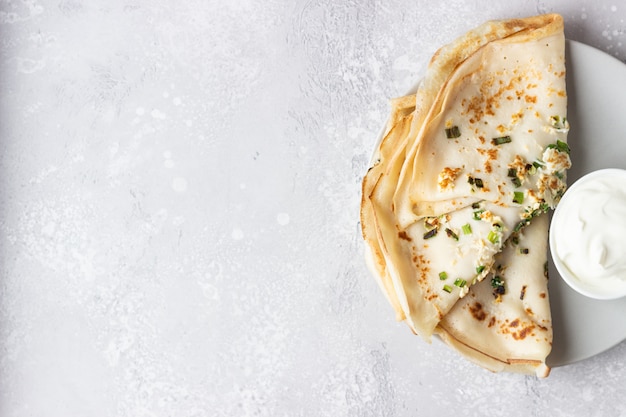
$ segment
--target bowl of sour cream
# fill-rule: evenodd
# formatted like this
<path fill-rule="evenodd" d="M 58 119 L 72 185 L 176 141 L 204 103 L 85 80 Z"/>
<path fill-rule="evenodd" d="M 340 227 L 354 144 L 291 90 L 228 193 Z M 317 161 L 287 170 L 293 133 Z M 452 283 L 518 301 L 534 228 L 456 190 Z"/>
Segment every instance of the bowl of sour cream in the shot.
<path fill-rule="evenodd" d="M 562 198 L 553 214 L 549 236 L 550 251 L 556 268 L 563 279 L 571 288 L 588 297 L 607 300 L 626 296 L 626 170 L 618 169 L 601 169 L 583 176 L 570 186 Z"/>

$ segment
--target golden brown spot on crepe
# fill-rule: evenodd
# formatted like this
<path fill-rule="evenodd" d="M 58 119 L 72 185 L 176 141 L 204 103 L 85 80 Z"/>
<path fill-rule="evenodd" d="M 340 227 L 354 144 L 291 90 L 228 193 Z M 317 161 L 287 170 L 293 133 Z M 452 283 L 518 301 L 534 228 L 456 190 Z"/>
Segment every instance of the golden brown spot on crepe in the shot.
<path fill-rule="evenodd" d="M 478 136 L 479 140 L 480 140 L 481 144 L 484 144 L 486 140 L 485 137 L 481 135 L 482 136 Z"/>
<path fill-rule="evenodd" d="M 560 97 L 565 97 L 566 95 L 565 91 L 563 90 L 561 90 L 557 92 L 557 95 Z"/>
<path fill-rule="evenodd" d="M 489 328 L 494 326 L 496 324 L 496 320 L 495 317 L 492 316 L 488 324 L 488 326 Z"/>
<path fill-rule="evenodd" d="M 527 308 L 525 309 L 526 313 L 530 316 L 533 316 L 534 314 L 534 313 L 531 308 Z"/>
<path fill-rule="evenodd" d="M 410 242 L 413 240 L 407 235 L 406 231 L 402 231 L 398 233 L 398 237 L 401 239 L 406 240 L 406 241 Z"/>
<path fill-rule="evenodd" d="M 468 307 L 470 312 L 475 319 L 479 321 L 484 321 L 487 316 L 486 312 L 483 310 L 483 306 L 480 302 L 476 302 Z"/>
<path fill-rule="evenodd" d="M 462 106 L 466 109 L 462 114 L 470 115 L 474 122 L 478 122 L 486 115 L 496 116 L 494 110 L 500 107 L 499 103 L 501 98 L 506 91 L 515 90 L 516 86 L 522 82 L 523 78 L 519 75 L 510 79 L 507 85 L 501 84 L 497 90 L 493 92 L 494 78 L 486 79 L 480 86 L 480 94 L 473 97 L 468 101 L 462 102 Z M 518 98 L 524 94 L 524 89 L 518 91 Z M 503 74 L 496 74 L 501 76 Z"/>
<path fill-rule="evenodd" d="M 511 333 L 512 337 L 516 340 L 521 340 L 525 339 L 528 335 L 532 335 L 532 331 L 535 327 L 534 325 L 530 324 L 519 331 L 517 332 Z"/>
<path fill-rule="evenodd" d="M 539 295 L 540 298 L 546 298 L 546 294 L 545 292 L 541 292 Z"/>
<path fill-rule="evenodd" d="M 512 321 L 509 325 L 511 327 L 518 327 L 520 323 L 519 320 L 520 319 L 516 319 Z"/>
<path fill-rule="evenodd" d="M 486 156 L 487 156 L 487 160 L 484 164 L 485 171 L 488 173 L 492 173 L 492 168 L 491 161 L 493 161 L 497 160 L 498 154 L 498 149 L 496 148 L 488 149 L 484 149 L 478 148 L 477 150 L 481 155 Z"/>
<path fill-rule="evenodd" d="M 423 256 L 425 255 L 418 255 L 418 265 L 417 265 L 420 271 L 420 274 L 419 281 L 423 283 L 427 283 L 428 275 L 429 271 L 430 273 L 430 269 L 427 264 L 431 263 Z"/>
<path fill-rule="evenodd" d="M 528 103 L 536 103 L 537 101 L 537 96 L 533 96 L 525 95 L 525 101 Z"/>
<path fill-rule="evenodd" d="M 524 115 L 522 111 L 516 113 L 511 116 L 511 122 L 515 124 L 515 123 L 519 122 L 519 120 L 523 118 L 523 114 Z"/>

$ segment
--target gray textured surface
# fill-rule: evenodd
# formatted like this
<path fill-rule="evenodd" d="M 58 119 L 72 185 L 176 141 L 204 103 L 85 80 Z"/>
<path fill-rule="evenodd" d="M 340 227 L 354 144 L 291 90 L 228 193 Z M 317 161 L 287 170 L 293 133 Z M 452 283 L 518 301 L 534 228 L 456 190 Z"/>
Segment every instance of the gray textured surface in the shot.
<path fill-rule="evenodd" d="M 83 1 L 3 0 L 0 4 L 0 410 L 2 417 L 41 416 L 352 416 L 477 415 L 626 416 L 626 343 L 589 360 L 554 370 L 548 379 L 488 373 L 463 360 L 438 343 L 427 345 L 398 323 L 363 262 L 358 220 L 360 181 L 387 110 L 387 98 L 401 94 L 415 82 L 433 51 L 484 20 L 557 11 L 565 16 L 567 37 L 599 48 L 624 61 L 626 57 L 626 6 L 618 1 L 452 1 L 440 2 L 246 1 L 242 2 L 141 0 Z"/>

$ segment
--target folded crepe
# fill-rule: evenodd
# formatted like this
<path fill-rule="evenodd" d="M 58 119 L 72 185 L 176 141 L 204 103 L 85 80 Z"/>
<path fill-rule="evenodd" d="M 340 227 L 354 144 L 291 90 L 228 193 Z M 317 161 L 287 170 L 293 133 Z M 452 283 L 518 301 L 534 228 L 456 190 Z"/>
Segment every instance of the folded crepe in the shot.
<path fill-rule="evenodd" d="M 553 14 L 522 19 L 489 22 L 469 32 L 435 54 L 416 94 L 394 100 L 385 134 L 374 155 L 374 162 L 363 180 L 361 221 L 368 262 L 400 320 L 405 320 L 412 330 L 428 341 L 435 331 L 449 340 L 454 347 L 473 345 L 448 325 L 439 325 L 462 297 L 474 293 L 472 288 L 495 269 L 496 259 L 508 240 L 557 203 L 565 189 L 565 171 L 570 165 L 567 133 L 563 21 L 560 16 Z M 494 303 L 504 303 L 508 298 L 490 293 Z M 547 239 L 547 230 L 540 229 L 537 240 Z M 546 297 L 539 302 L 550 308 Z"/>
<path fill-rule="evenodd" d="M 550 370 L 544 362 L 551 350 L 552 334 L 552 324 L 549 304 L 547 266 L 547 248 L 548 216 L 539 216 L 527 227 L 510 238 L 504 250 L 496 256 L 495 266 L 484 280 L 472 287 L 467 295 L 459 300 L 439 324 L 435 332 L 447 343 L 472 361 L 494 372 L 506 370 L 515 372 L 534 373 L 541 377 L 547 377 Z"/>

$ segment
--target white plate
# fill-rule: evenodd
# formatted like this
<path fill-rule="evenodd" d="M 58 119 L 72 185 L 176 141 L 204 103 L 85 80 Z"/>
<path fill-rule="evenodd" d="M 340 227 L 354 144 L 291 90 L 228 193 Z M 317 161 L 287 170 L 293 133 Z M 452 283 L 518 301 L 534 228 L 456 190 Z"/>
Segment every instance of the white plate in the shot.
<path fill-rule="evenodd" d="M 603 168 L 626 168 L 626 76 L 626 64 L 592 47 L 575 41 L 566 40 L 566 58 L 568 106 L 568 119 L 571 128 L 567 138 L 571 149 L 572 168 L 568 172 L 568 183 L 572 183 L 586 173 Z M 547 360 L 549 367 L 557 367 L 584 360 L 607 350 L 626 339 L 626 298 L 607 301 L 594 300 L 578 294 L 563 281 L 556 270 L 549 254 L 549 290 L 554 332 L 553 349 Z M 417 91 L 418 82 L 407 94 L 411 94 Z M 382 141 L 383 128 L 378 137 Z"/>
<path fill-rule="evenodd" d="M 573 41 L 566 41 L 566 52 L 568 111 L 568 119 L 571 128 L 567 139 L 571 149 L 572 167 L 568 172 L 568 183 L 572 183 L 586 173 L 603 168 L 626 168 L 626 82 L 626 64 L 592 47 Z M 562 280 L 549 256 L 549 288 L 554 330 L 554 339 L 552 352 L 547 360 L 548 365 L 555 367 L 569 364 L 588 358 L 605 351 L 626 339 L 626 299 L 603 301 L 587 298 L 574 291 Z"/>

